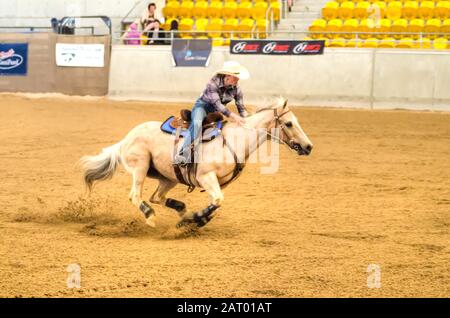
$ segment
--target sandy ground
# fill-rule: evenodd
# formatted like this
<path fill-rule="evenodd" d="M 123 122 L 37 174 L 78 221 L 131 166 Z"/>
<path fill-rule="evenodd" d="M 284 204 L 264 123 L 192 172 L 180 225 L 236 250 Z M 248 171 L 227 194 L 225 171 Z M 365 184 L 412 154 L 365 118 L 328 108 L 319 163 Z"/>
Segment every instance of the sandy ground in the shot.
<path fill-rule="evenodd" d="M 349 110 L 313 108 L 296 108 L 295 113 L 316 147 L 310 157 L 299 157 L 282 147 L 279 173 L 272 175 L 262 175 L 257 164 L 247 166 L 242 176 L 225 190 L 225 201 L 219 215 L 196 235 L 175 235 L 173 229 L 178 217 L 172 210 L 156 206 L 158 227 L 154 229 L 146 227 L 143 216 L 127 201 L 131 179 L 122 169 L 112 180 L 98 185 L 90 197 L 84 197 L 80 173 L 74 165 L 82 155 L 98 153 L 102 148 L 118 141 L 135 125 L 148 120 L 162 120 L 184 106 L 137 102 L 113 102 L 103 99 L 32 98 L 2 95 L 0 99 L 0 296 L 9 297 L 330 297 L 450 297 L 450 114 L 422 112 Z M 188 195 L 184 186 L 177 186 L 169 195 L 186 202 L 190 210 L 199 210 L 208 204 L 207 195 L 198 191 Z M 69 289 L 67 266 L 78 263 L 81 268 L 81 289 Z M 367 288 L 369 263 L 381 267 L 381 288 Z M 144 189 L 146 199 L 150 196 L 157 182 L 147 179 Z"/>

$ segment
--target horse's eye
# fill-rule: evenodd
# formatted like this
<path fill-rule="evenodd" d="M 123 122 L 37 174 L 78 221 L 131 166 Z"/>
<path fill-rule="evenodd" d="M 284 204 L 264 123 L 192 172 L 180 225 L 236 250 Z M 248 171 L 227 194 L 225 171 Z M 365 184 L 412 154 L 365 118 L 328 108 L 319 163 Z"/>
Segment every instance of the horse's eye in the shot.
<path fill-rule="evenodd" d="M 285 126 L 289 128 L 293 127 L 292 126 L 292 122 L 290 121 L 289 121 L 285 123 Z"/>

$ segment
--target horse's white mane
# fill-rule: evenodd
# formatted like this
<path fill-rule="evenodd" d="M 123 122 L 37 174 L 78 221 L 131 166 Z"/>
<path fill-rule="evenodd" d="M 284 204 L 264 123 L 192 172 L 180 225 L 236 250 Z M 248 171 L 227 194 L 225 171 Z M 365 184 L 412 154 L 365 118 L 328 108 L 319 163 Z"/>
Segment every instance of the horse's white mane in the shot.
<path fill-rule="evenodd" d="M 260 105 L 256 106 L 255 112 L 257 112 L 264 109 L 274 109 L 282 106 L 286 101 L 286 99 L 281 96 L 275 96 L 277 97 L 266 98 Z"/>

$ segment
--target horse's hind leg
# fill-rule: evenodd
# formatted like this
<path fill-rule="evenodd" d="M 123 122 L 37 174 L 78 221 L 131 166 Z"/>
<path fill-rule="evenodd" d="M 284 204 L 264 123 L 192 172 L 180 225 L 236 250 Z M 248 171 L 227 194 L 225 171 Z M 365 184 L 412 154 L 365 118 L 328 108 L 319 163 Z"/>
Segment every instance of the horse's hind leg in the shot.
<path fill-rule="evenodd" d="M 177 182 L 171 181 L 167 179 L 159 179 L 159 184 L 156 190 L 150 198 L 150 202 L 157 204 L 165 204 L 165 206 L 177 211 L 180 217 L 186 212 L 186 207 L 184 203 L 180 201 L 170 198 L 166 198 L 166 194 L 174 187 L 176 186 Z"/>
<path fill-rule="evenodd" d="M 200 184 L 210 196 L 211 201 L 210 205 L 201 211 L 193 213 L 183 216 L 183 219 L 177 224 L 177 228 L 185 225 L 195 223 L 198 227 L 202 227 L 208 223 L 215 215 L 217 210 L 220 206 L 224 199 L 216 174 L 214 172 L 210 172 L 203 175 L 198 176 L 197 179 Z"/>
<path fill-rule="evenodd" d="M 147 224 L 152 227 L 155 227 L 154 217 L 155 215 L 153 208 L 147 202 L 142 199 L 142 191 L 145 178 L 146 178 L 150 163 L 150 154 L 140 154 L 134 153 L 126 157 L 126 168 L 132 175 L 133 180 L 132 183 L 132 188 L 130 194 L 130 199 L 133 204 L 143 213 L 146 218 Z"/>

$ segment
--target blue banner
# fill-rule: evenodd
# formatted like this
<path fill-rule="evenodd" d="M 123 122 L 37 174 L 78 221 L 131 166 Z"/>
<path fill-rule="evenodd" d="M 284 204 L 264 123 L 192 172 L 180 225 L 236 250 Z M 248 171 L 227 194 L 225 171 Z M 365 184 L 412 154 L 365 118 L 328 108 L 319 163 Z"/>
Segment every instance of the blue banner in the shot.
<path fill-rule="evenodd" d="M 28 49 L 28 43 L 16 43 L 12 44 L 4 43 L 0 45 L 0 76 L 17 75 L 27 75 Z"/>
<path fill-rule="evenodd" d="M 174 39 L 172 43 L 172 53 L 176 66 L 193 67 L 203 67 L 207 66 L 212 48 L 212 43 L 211 39 Z"/>

